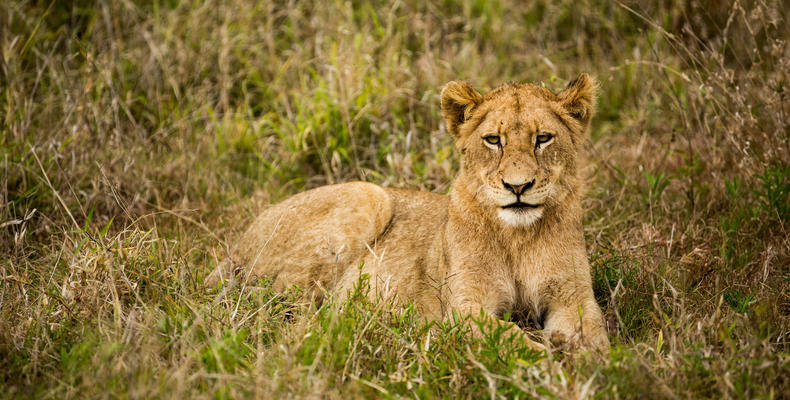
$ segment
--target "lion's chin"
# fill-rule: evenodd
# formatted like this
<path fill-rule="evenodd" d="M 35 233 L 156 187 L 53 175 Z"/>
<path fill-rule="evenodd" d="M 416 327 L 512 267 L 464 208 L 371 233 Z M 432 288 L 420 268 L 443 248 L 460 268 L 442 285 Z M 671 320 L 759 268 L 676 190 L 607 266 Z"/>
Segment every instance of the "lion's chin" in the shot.
<path fill-rule="evenodd" d="M 498 211 L 498 216 L 507 226 L 516 227 L 528 227 L 533 225 L 542 217 L 543 211 L 543 207 L 539 207 L 535 208 L 521 208 L 517 209 L 507 208 L 503 208 Z"/>

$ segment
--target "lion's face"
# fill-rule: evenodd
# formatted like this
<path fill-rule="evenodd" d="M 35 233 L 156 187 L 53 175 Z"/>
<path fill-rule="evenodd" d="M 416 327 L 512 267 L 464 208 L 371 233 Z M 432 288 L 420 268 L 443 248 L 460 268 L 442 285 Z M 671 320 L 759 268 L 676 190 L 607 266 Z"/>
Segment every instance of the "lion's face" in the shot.
<path fill-rule="evenodd" d="M 519 227 L 530 226 L 540 219 L 548 208 L 557 206 L 575 189 L 577 170 L 576 166 L 577 150 L 589 122 L 593 104 L 594 84 L 589 77 L 583 75 L 558 95 L 533 85 L 508 84 L 495 89 L 483 97 L 465 83 L 451 82 L 444 89 L 442 95 L 442 109 L 450 131 L 456 139 L 456 143 L 462 154 L 462 171 L 456 185 L 463 185 L 463 189 L 473 193 L 474 198 L 482 208 L 508 226 Z"/>
<path fill-rule="evenodd" d="M 563 179 L 568 173 L 575 174 L 575 150 L 568 131 L 548 107 L 538 104 L 528 113 L 515 111 L 512 103 L 506 107 L 489 111 L 478 126 L 464 141 L 464 165 L 478 181 L 478 200 L 485 206 L 498 208 L 497 214 L 506 224 L 515 226 L 530 225 L 541 217 L 545 209 L 561 201 L 568 192 L 568 188 Z"/>

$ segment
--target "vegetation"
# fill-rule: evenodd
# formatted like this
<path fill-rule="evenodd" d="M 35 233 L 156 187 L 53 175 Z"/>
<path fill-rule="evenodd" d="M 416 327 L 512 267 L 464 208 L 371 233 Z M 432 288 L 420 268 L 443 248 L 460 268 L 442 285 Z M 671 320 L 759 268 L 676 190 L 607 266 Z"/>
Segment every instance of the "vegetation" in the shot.
<path fill-rule="evenodd" d="M 790 26 L 785 1 L 620 1 L 474 0 L 329 1 L 17 0 L 0 6 L 0 397 L 70 398 L 401 397 L 523 398 L 527 397 L 776 398 L 790 394 Z M 536 354 L 494 328 L 482 340 L 467 336 L 470 321 L 427 322 L 412 310 L 365 300 L 366 279 L 346 302 L 331 301 L 316 307 L 293 291 L 273 294 L 266 282 L 204 291 L 201 280 L 227 254 L 228 246 L 265 204 L 322 184 L 361 179 L 384 185 L 447 192 L 459 162 L 439 115 L 438 94 L 446 81 L 464 78 L 483 91 L 510 80 L 539 82 L 556 91 L 581 71 L 598 77 L 602 90 L 587 149 L 589 180 L 585 227 L 597 297 L 607 317 L 613 349 L 606 361 L 593 354 Z"/>

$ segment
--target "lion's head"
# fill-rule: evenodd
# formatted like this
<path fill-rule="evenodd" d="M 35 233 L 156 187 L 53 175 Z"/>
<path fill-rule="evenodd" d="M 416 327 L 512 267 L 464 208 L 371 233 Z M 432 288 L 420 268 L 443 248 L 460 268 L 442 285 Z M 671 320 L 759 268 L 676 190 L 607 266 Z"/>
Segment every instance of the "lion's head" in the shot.
<path fill-rule="evenodd" d="M 547 210 L 560 205 L 569 195 L 578 189 L 577 154 L 586 133 L 594 107 L 596 84 L 588 75 L 582 74 L 559 93 L 555 94 L 540 86 L 512 83 L 502 85 L 483 96 L 465 82 L 450 81 L 444 88 L 441 95 L 441 108 L 448 129 L 462 155 L 461 173 L 455 184 L 458 189 L 470 194 L 485 213 L 513 227 L 527 227 L 539 220 Z"/>

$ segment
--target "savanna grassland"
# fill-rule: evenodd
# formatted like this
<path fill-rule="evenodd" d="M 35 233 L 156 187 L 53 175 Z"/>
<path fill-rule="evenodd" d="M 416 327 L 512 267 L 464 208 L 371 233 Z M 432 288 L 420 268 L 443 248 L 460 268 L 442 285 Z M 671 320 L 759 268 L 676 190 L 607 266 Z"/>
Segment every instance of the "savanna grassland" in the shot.
<path fill-rule="evenodd" d="M 760 0 L 610 1 L 337 1 L 13 0 L 0 3 L 0 389 L 0 397 L 67 398 L 407 397 L 534 398 L 787 398 L 790 393 L 790 32 L 788 2 Z M 328 183 L 363 180 L 388 186 L 447 192 L 458 166 L 458 156 L 440 118 L 439 92 L 446 81 L 464 78 L 483 91 L 510 80 L 541 83 L 556 91 L 582 71 L 600 80 L 598 111 L 585 147 L 587 186 L 585 230 L 596 294 L 605 314 L 613 348 L 606 360 L 595 354 L 537 354 L 495 329 L 478 340 L 468 335 L 470 321 L 425 322 L 414 310 L 366 300 L 366 280 L 347 301 L 311 305 L 297 290 L 275 294 L 265 282 L 204 290 L 202 281 L 257 212 L 293 193 Z"/>

